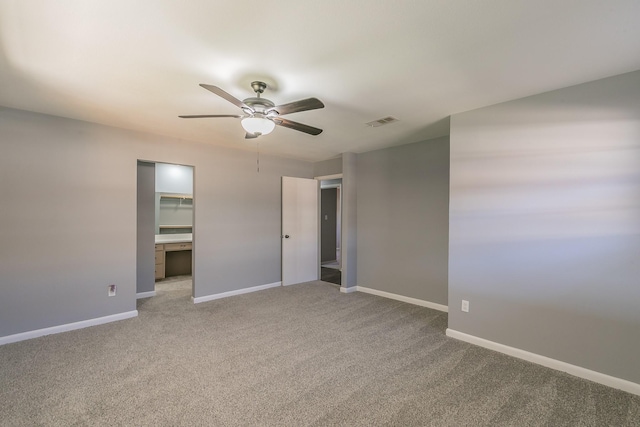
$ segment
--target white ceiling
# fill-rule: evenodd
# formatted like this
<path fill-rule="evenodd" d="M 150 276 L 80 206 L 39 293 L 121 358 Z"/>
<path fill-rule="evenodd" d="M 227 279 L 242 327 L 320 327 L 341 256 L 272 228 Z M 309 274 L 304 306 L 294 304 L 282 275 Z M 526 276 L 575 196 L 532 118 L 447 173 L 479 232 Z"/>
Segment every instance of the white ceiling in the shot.
<path fill-rule="evenodd" d="M 255 149 L 255 140 L 246 140 L 238 119 L 178 119 L 179 114 L 238 114 L 237 107 L 198 86 L 199 82 L 215 85 L 242 99 L 253 95 L 249 83 L 257 78 L 271 85 L 264 96 L 279 104 L 313 96 L 325 102 L 325 109 L 291 114 L 286 118 L 325 129 L 317 138 L 282 127 L 260 138 L 260 151 L 307 160 L 324 160 L 345 152 L 360 152 L 448 135 L 450 114 L 640 69 L 640 1 L 636 0 L 421 0 L 277 0 L 265 2 L 194 0 L 0 0 L 0 105 L 208 143 Z M 400 121 L 374 129 L 364 123 L 391 115 Z"/>

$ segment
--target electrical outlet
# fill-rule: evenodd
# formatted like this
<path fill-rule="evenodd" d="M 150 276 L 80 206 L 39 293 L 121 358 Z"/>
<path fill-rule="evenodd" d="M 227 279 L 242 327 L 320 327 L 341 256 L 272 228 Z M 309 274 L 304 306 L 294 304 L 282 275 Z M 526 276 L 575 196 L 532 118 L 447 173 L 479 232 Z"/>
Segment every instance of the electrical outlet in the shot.
<path fill-rule="evenodd" d="M 466 300 L 462 300 L 461 310 L 464 312 L 469 312 L 469 301 Z"/>
<path fill-rule="evenodd" d="M 108 296 L 111 297 L 116 295 L 116 289 L 117 289 L 115 284 L 112 284 L 108 286 Z"/>

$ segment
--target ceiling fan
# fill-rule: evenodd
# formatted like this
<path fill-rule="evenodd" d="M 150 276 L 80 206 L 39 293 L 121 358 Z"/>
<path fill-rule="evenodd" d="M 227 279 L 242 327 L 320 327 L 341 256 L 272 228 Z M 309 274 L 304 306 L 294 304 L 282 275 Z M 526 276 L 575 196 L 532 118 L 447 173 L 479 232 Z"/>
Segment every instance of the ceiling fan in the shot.
<path fill-rule="evenodd" d="M 250 84 L 257 96 L 240 100 L 216 86 L 205 84 L 199 84 L 204 88 L 230 102 L 238 107 L 243 111 L 244 115 L 181 115 L 180 118 L 242 118 L 241 124 L 246 132 L 245 138 L 256 138 L 261 135 L 265 135 L 273 131 L 276 125 L 285 127 L 313 135 L 321 134 L 321 129 L 280 117 L 292 113 L 324 108 L 324 104 L 316 98 L 309 98 L 277 106 L 271 101 L 261 96 L 267 86 L 264 82 L 255 81 Z"/>

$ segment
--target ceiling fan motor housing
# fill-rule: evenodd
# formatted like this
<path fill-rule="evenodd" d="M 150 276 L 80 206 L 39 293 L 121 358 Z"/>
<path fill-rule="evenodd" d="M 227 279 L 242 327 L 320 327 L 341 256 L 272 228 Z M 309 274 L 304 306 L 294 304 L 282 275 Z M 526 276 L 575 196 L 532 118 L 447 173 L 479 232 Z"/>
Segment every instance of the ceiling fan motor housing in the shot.
<path fill-rule="evenodd" d="M 243 100 L 244 104 L 253 109 L 255 113 L 266 115 L 266 111 L 271 108 L 275 107 L 275 104 L 271 101 L 264 98 L 253 97 Z"/>
<path fill-rule="evenodd" d="M 260 96 L 267 87 L 266 83 L 259 81 L 255 81 L 250 84 L 257 96 L 255 97 L 248 98 L 242 101 L 249 109 L 243 108 L 243 111 L 247 114 L 253 117 L 273 118 L 279 114 L 275 109 L 274 111 L 275 104 L 271 101 L 265 98 L 261 98 Z"/>

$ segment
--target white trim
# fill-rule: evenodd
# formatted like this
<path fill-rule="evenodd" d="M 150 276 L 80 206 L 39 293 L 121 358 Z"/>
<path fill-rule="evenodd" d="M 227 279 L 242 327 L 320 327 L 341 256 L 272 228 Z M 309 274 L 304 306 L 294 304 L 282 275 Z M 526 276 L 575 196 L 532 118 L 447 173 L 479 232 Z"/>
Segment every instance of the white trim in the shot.
<path fill-rule="evenodd" d="M 199 297 L 191 297 L 194 304 L 205 302 L 228 297 L 239 295 L 281 286 L 283 282 L 276 282 L 268 284 L 262 285 L 231 291 Z"/>
<path fill-rule="evenodd" d="M 405 296 L 391 293 L 374 289 L 368 288 L 361 286 L 356 286 L 357 291 L 371 294 L 404 302 L 445 312 L 448 312 L 448 306 L 435 303 L 428 301 Z"/>
<path fill-rule="evenodd" d="M 347 287 L 340 286 L 340 292 L 343 293 L 352 293 L 358 291 L 357 286 Z"/>
<path fill-rule="evenodd" d="M 38 337 L 70 331 L 98 325 L 131 318 L 138 316 L 138 311 L 136 310 L 111 315 L 92 319 L 39 329 L 2 337 L 0 337 L 0 345 L 8 344 Z"/>
<path fill-rule="evenodd" d="M 322 182 L 321 181 L 320 188 L 321 190 L 328 189 L 332 189 L 336 188 L 341 189 L 342 185 L 341 183 L 325 185 L 324 187 L 322 184 Z"/>
<path fill-rule="evenodd" d="M 317 180 L 319 181 L 326 180 L 330 180 L 343 178 L 343 174 L 341 173 L 337 174 L 327 175 L 321 176 L 317 176 L 313 178 Z"/>
<path fill-rule="evenodd" d="M 640 384 L 635 383 L 564 362 L 544 356 L 484 339 L 448 328 L 446 331 L 447 336 L 489 349 L 560 371 L 588 380 L 637 395 L 640 395 Z"/>
<path fill-rule="evenodd" d="M 156 296 L 156 292 L 155 290 L 153 291 L 144 292 L 138 293 L 136 295 L 136 299 L 139 299 L 152 297 Z"/>

